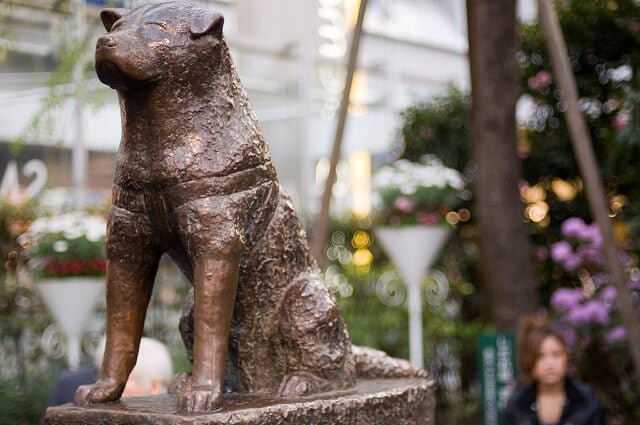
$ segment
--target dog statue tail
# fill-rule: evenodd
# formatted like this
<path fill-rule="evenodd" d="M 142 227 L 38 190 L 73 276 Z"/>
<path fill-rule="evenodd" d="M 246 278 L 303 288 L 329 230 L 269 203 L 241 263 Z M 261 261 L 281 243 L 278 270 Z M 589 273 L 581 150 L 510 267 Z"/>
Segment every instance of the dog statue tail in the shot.
<path fill-rule="evenodd" d="M 413 378 L 427 378 L 427 372 L 423 369 L 412 366 L 408 361 L 388 356 L 385 352 L 368 347 L 364 347 L 353 345 L 352 352 L 356 367 L 356 377 L 364 379 Z"/>

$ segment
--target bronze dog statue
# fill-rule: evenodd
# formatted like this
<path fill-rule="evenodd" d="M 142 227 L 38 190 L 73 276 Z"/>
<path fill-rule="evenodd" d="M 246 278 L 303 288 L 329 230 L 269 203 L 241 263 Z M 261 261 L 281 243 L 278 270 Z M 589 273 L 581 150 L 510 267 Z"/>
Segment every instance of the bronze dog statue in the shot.
<path fill-rule="evenodd" d="M 119 399 L 135 360 L 158 263 L 163 252 L 169 254 L 193 284 L 193 313 L 189 308 L 180 325 L 193 365 L 192 374 L 177 386 L 178 405 L 185 411 L 213 411 L 221 407 L 224 375 L 234 375 L 238 390 L 290 396 L 299 396 L 352 386 L 355 378 L 356 361 L 345 324 L 307 246 L 305 235 L 290 201 L 278 183 L 267 146 L 233 64 L 222 32 L 223 16 L 185 3 L 171 3 L 144 6 L 136 10 L 105 9 L 99 14 L 108 33 L 97 40 L 95 65 L 99 80 L 118 91 L 122 115 L 122 136 L 117 159 L 107 237 L 107 344 L 103 362 L 97 383 L 79 388 L 75 395 L 78 405 Z M 399 375 L 422 375 L 400 362 Z"/>

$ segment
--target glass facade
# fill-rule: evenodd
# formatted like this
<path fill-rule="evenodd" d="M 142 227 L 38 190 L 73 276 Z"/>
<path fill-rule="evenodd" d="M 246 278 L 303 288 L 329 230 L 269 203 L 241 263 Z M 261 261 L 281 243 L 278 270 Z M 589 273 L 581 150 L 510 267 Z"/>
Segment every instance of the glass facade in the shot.
<path fill-rule="evenodd" d="M 74 169 L 86 162 L 86 188 L 109 190 L 114 157 L 120 137 L 120 119 L 115 93 L 99 83 L 92 68 L 92 53 L 95 40 L 104 30 L 98 20 L 98 10 L 105 5 L 131 7 L 148 2 L 95 0 L 85 3 L 63 3 L 67 8 L 39 0 L 25 0 L 0 6 L 0 134 L 2 173 L 13 160 L 18 169 L 31 159 L 40 159 L 47 165 L 49 186 L 74 186 Z M 308 2 L 289 0 L 238 0 L 234 1 L 201 1 L 202 6 L 225 14 L 225 33 L 237 67 L 271 149 L 280 179 L 302 212 L 314 212 L 323 183 L 320 160 L 329 154 L 334 135 L 336 110 L 341 98 L 347 49 L 358 3 L 352 0 L 320 0 Z M 460 18 L 465 2 L 372 0 L 366 17 L 358 68 L 354 80 L 343 151 L 345 160 L 341 175 L 344 191 L 338 187 L 336 205 L 340 208 L 351 208 L 348 158 L 352 152 L 366 151 L 375 158 L 385 154 L 397 138 L 398 112 L 413 102 L 442 90 L 449 84 L 468 87 L 464 25 Z M 83 49 L 74 50 L 75 35 L 84 29 Z M 18 172 L 18 183 L 23 188 L 30 180 Z M 83 21 L 80 31 L 73 25 Z"/>

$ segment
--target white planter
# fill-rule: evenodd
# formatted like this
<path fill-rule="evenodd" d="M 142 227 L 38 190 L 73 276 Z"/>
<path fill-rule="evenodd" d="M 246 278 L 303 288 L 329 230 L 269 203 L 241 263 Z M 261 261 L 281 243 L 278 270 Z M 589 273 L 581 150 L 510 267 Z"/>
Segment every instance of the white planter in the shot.
<path fill-rule="evenodd" d="M 102 296 L 105 286 L 105 277 L 87 277 L 81 276 L 79 277 L 53 278 L 39 280 L 36 285 L 45 304 L 63 333 L 64 333 L 67 341 L 67 357 L 69 368 L 75 371 L 80 365 L 80 342 L 88 321 L 98 301 Z"/>
<path fill-rule="evenodd" d="M 374 230 L 374 234 L 389 257 L 395 264 L 400 275 L 406 283 L 408 291 L 410 351 L 410 362 L 417 367 L 423 367 L 422 307 L 421 284 L 423 278 L 447 240 L 452 227 L 444 225 L 414 225 L 412 226 L 388 227 L 380 227 Z"/>

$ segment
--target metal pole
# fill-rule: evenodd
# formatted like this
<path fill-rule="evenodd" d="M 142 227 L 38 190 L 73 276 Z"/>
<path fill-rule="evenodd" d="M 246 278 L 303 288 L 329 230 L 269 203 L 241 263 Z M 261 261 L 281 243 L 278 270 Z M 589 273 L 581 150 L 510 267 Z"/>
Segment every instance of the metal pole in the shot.
<path fill-rule="evenodd" d="M 608 213 L 607 199 L 598 174 L 598 166 L 592 148 L 592 142 L 583 116 L 579 108 L 577 87 L 569 60 L 566 46 L 556 14 L 551 5 L 551 0 L 538 0 L 540 17 L 547 47 L 551 56 L 553 70 L 564 99 L 567 104 L 566 116 L 573 146 L 584 181 L 586 193 L 592 213 L 601 231 L 603 238 L 603 248 L 613 283 L 618 293 L 617 299 L 623 324 L 627 331 L 630 352 L 636 377 L 640 383 L 640 325 L 638 317 L 633 308 L 631 292 L 625 283 L 623 268 L 619 260 L 611 223 Z"/>
<path fill-rule="evenodd" d="M 408 292 L 409 325 L 410 349 L 410 361 L 412 365 L 419 368 L 423 368 L 423 351 L 422 300 L 421 281 L 406 281 Z"/>
<path fill-rule="evenodd" d="M 310 140 L 311 130 L 309 115 L 312 108 L 311 101 L 312 74 L 313 64 L 312 51 L 307 43 L 304 43 L 299 46 L 298 53 L 298 88 L 299 98 L 302 105 L 302 115 L 300 121 L 300 130 L 301 140 Z M 300 163 L 298 170 L 300 174 L 302 183 L 298 188 L 298 192 L 303 205 L 309 205 L 310 197 L 307 188 L 312 187 L 313 181 L 313 167 L 309 167 L 311 159 L 309 144 L 304 142 L 301 146 L 299 155 Z"/>
<path fill-rule="evenodd" d="M 364 18 L 368 0 L 361 0 L 356 25 L 354 29 L 348 61 L 347 73 L 341 102 L 339 110 L 338 121 L 332 151 L 330 162 L 330 167 L 323 194 L 321 200 L 321 208 L 314 227 L 313 238 L 311 248 L 313 254 L 318 262 L 322 265 L 324 262 L 324 249 L 327 244 L 330 221 L 330 206 L 333 186 L 336 179 L 336 169 L 340 156 L 347 115 L 348 113 L 349 100 L 353 77 L 355 71 Z"/>
<path fill-rule="evenodd" d="M 74 191 L 74 200 L 75 208 L 80 209 L 84 208 L 86 204 L 86 192 L 87 172 L 88 154 L 85 143 L 85 135 L 83 123 L 84 113 L 84 108 L 82 96 L 79 90 L 82 78 L 82 67 L 84 55 L 78 51 L 78 59 L 74 66 L 72 73 L 72 84 L 74 88 L 73 106 L 74 110 L 74 122 L 72 154 L 72 179 Z M 80 46 L 86 31 L 86 5 L 85 0 L 74 0 L 72 4 L 74 12 L 74 35 L 72 43 L 76 46 Z"/>

